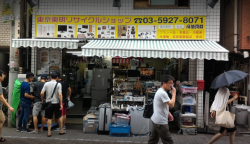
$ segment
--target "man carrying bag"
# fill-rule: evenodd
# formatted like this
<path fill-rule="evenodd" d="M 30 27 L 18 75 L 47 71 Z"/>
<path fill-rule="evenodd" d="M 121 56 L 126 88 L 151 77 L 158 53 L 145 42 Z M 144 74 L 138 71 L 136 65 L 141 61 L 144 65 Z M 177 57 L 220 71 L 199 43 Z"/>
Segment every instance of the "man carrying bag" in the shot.
<path fill-rule="evenodd" d="M 59 127 L 60 127 L 60 131 L 59 135 L 61 135 L 65 134 L 65 133 L 62 128 L 62 118 L 61 111 L 63 107 L 62 100 L 62 88 L 61 84 L 57 82 L 58 76 L 55 72 L 51 74 L 51 81 L 46 83 L 45 84 L 41 92 L 41 97 L 43 100 L 44 92 L 46 92 L 46 101 L 47 105 L 45 109 L 45 118 L 49 119 L 48 120 L 47 124 L 48 126 L 48 137 L 51 137 L 51 126 L 53 115 L 54 114 L 55 114 L 55 118 L 58 119 Z"/>

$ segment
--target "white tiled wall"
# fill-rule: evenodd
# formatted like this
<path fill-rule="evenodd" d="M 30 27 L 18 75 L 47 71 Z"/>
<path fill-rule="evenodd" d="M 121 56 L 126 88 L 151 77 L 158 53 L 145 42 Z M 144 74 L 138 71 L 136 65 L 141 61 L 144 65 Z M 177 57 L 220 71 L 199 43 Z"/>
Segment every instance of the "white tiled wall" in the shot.
<path fill-rule="evenodd" d="M 120 9 L 112 6 L 113 0 L 41 0 L 38 8 L 37 6 L 33 16 L 33 39 L 35 35 L 34 33 L 35 27 L 35 15 L 202 15 L 206 16 L 206 39 L 215 41 L 219 41 L 220 17 L 220 0 L 213 9 L 206 5 L 206 0 L 190 0 L 190 9 L 133 9 L 133 0 L 121 0 L 121 5 Z"/>
<path fill-rule="evenodd" d="M 197 83 L 197 80 L 204 80 L 204 60 L 197 59 L 193 60 L 190 59 L 189 62 L 189 81 L 191 81 L 196 87 Z M 197 127 L 204 127 L 203 118 L 203 92 L 202 90 L 198 90 L 197 97 L 197 105 L 196 109 L 197 119 L 196 123 Z"/>

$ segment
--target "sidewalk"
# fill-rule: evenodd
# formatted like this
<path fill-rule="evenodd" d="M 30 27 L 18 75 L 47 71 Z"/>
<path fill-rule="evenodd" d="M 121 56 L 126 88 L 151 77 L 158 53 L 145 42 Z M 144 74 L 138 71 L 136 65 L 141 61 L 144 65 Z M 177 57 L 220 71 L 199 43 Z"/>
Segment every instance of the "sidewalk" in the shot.
<path fill-rule="evenodd" d="M 13 143 L 15 142 L 29 144 L 29 143 L 33 144 L 35 143 L 37 144 L 46 142 L 55 143 L 53 144 L 60 143 L 74 144 L 77 143 L 86 143 L 90 144 L 95 143 L 103 143 L 107 144 L 116 143 L 122 144 L 123 143 L 129 144 L 127 143 L 147 143 L 148 139 L 148 137 L 109 137 L 108 135 L 86 134 L 85 134 L 80 130 L 67 129 L 67 134 L 60 136 L 57 134 L 60 132 L 56 132 L 52 131 L 52 137 L 48 138 L 47 135 L 47 131 L 42 132 L 44 133 L 34 134 L 30 134 L 18 132 L 17 133 L 15 128 L 10 128 L 4 127 L 2 133 L 2 137 L 6 138 L 7 140 L 5 144 L 9 143 Z M 208 141 L 210 140 L 210 139 L 213 135 L 208 134 L 186 135 L 181 135 L 173 133 L 172 132 L 172 137 L 175 143 L 176 144 L 203 144 Z M 249 144 L 250 140 L 250 135 L 239 135 L 241 136 L 236 136 L 235 140 L 235 144 Z M 229 137 L 225 136 L 216 143 L 219 144 L 228 144 L 229 142 Z"/>

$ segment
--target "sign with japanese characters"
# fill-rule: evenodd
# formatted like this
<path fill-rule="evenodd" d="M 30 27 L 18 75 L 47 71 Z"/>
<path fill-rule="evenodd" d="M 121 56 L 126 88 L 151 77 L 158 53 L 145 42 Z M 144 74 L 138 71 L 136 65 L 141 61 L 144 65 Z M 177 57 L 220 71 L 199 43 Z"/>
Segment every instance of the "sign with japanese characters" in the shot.
<path fill-rule="evenodd" d="M 36 31 L 35 33 L 36 37 L 46 37 L 69 38 L 104 38 L 141 39 L 194 39 L 198 40 L 205 39 L 205 26 L 206 16 L 69 16 L 37 15 L 36 18 Z"/>

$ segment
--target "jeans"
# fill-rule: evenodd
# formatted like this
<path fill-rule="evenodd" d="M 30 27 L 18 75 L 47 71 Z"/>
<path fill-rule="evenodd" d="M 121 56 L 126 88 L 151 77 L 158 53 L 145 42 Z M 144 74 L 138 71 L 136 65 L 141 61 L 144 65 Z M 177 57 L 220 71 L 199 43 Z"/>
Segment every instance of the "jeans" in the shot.
<path fill-rule="evenodd" d="M 21 113 L 18 120 L 18 128 L 23 128 L 21 129 L 25 131 L 26 130 L 27 122 L 28 124 L 28 119 L 31 109 L 31 104 L 27 104 L 29 103 L 22 101 L 20 102 L 21 106 Z"/>

